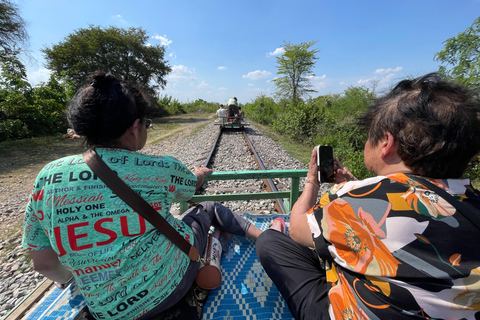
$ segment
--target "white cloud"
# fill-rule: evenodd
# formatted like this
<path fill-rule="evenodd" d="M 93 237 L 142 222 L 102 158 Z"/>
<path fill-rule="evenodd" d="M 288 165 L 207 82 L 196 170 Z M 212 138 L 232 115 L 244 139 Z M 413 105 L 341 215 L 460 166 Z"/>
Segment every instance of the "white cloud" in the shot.
<path fill-rule="evenodd" d="M 124 25 L 129 25 L 129 24 L 123 17 L 123 16 L 118 14 L 118 15 L 111 16 L 111 20 L 112 20 L 116 23 Z"/>
<path fill-rule="evenodd" d="M 309 79 L 314 90 L 319 91 L 321 89 L 326 87 L 326 75 L 318 76 L 316 76 L 312 74 L 306 77 Z"/>
<path fill-rule="evenodd" d="M 356 82 L 359 84 L 367 84 L 371 82 L 372 80 L 376 80 L 374 79 L 361 79 Z"/>
<path fill-rule="evenodd" d="M 48 82 L 49 79 L 51 74 L 51 71 L 47 69 L 43 68 L 42 68 L 32 72 L 27 72 L 27 78 L 32 86 L 35 86 L 43 82 Z"/>
<path fill-rule="evenodd" d="M 167 35 L 161 36 L 155 33 L 155 35 L 150 38 L 152 38 L 158 40 L 160 40 L 160 44 L 163 46 L 170 47 L 170 45 L 172 42 L 172 40 L 167 40 L 169 39 L 165 36 Z"/>
<path fill-rule="evenodd" d="M 219 91 L 228 91 L 228 88 L 222 87 L 218 88 Z"/>
<path fill-rule="evenodd" d="M 248 79 L 256 80 L 269 77 L 272 73 L 268 71 L 264 70 L 265 71 L 255 70 L 257 71 L 250 72 L 246 75 L 244 75 L 241 77 Z"/>
<path fill-rule="evenodd" d="M 375 73 L 380 74 L 385 74 L 393 72 L 398 72 L 402 70 L 404 68 L 399 66 L 395 68 L 379 69 L 375 70 L 374 74 Z"/>
<path fill-rule="evenodd" d="M 343 81 L 342 80 L 339 84 L 341 85 L 345 85 L 346 83 Z"/>
<path fill-rule="evenodd" d="M 274 52 L 271 52 L 267 53 L 267 57 L 275 56 L 277 55 L 281 55 L 285 53 L 285 49 L 281 47 L 280 48 L 276 48 Z"/>
<path fill-rule="evenodd" d="M 224 70 L 228 67 L 223 66 L 219 66 L 218 69 L 220 70 Z"/>
<path fill-rule="evenodd" d="M 248 86 L 251 87 L 256 86 L 254 84 L 250 83 L 249 82 Z"/>
<path fill-rule="evenodd" d="M 313 75 L 315 74 L 311 74 L 307 76 L 306 77 L 306 78 L 312 81 L 318 81 L 326 78 L 326 75 L 320 76 L 320 77 Z"/>
<path fill-rule="evenodd" d="M 175 52 L 171 52 L 169 55 L 170 58 L 175 59 L 177 58 L 177 56 Z"/>
<path fill-rule="evenodd" d="M 209 87 L 209 85 L 204 81 L 202 81 L 198 86 L 197 88 L 200 89 L 205 89 Z"/>
<path fill-rule="evenodd" d="M 168 74 L 167 79 L 169 81 L 176 82 L 174 81 L 191 80 L 195 80 L 196 78 L 194 71 L 189 70 L 187 66 L 181 65 L 176 65 L 172 67 L 172 71 Z"/>

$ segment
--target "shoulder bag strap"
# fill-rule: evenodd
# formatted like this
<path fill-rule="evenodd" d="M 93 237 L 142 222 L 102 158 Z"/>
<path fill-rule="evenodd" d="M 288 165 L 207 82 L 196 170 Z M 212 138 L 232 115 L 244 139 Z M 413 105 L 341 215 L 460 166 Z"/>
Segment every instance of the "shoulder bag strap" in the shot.
<path fill-rule="evenodd" d="M 451 194 L 427 180 L 410 174 L 406 174 L 409 178 L 420 183 L 436 193 L 446 201 L 456 208 L 458 212 L 462 215 L 473 224 L 476 228 L 480 230 L 480 216 L 474 212 L 463 203 L 459 201 Z"/>
<path fill-rule="evenodd" d="M 97 176 L 119 197 L 128 205 L 154 226 L 178 247 L 189 256 L 190 259 L 194 261 L 199 261 L 200 257 L 196 248 L 188 242 L 154 209 L 139 195 L 135 192 L 111 170 L 94 149 L 89 149 L 82 154 L 84 161 L 93 172 Z"/>

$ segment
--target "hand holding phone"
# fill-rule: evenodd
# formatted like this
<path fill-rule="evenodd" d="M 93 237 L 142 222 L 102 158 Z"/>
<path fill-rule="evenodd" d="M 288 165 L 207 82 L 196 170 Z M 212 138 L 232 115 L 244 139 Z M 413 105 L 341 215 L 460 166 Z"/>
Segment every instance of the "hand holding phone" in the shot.
<path fill-rule="evenodd" d="M 328 182 L 333 182 L 335 178 L 334 175 L 334 167 L 333 150 L 331 146 L 323 145 L 319 145 L 316 147 L 317 155 L 317 163 L 318 179 L 321 183 Z"/>

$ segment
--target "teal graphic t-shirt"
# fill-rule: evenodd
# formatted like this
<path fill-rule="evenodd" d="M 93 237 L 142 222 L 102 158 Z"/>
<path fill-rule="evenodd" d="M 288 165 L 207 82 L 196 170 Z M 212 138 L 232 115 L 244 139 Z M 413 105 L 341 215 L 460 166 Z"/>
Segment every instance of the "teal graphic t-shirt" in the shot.
<path fill-rule="evenodd" d="M 24 224 L 23 247 L 28 250 L 40 250 L 50 247 L 56 251 L 62 264 L 72 272 L 92 314 L 99 319 L 134 319 L 149 311 L 171 294 L 183 277 L 190 261 L 189 257 L 128 206 L 96 177 L 84 162 L 80 154 L 59 159 L 46 165 L 37 177 L 26 210 Z M 194 194 L 197 178 L 184 164 L 170 156 L 153 156 L 121 149 L 97 149 L 98 154 L 117 175 L 145 200 L 193 245 L 193 232 L 183 221 L 175 219 L 170 213 L 170 206 L 173 199 L 189 200 Z"/>

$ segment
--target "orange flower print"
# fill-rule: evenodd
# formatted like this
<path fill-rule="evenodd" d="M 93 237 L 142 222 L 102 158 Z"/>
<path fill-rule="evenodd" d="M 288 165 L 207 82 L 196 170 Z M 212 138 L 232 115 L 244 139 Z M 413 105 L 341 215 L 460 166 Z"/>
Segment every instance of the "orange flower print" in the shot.
<path fill-rule="evenodd" d="M 420 189 L 416 187 L 410 187 L 408 191 L 402 196 L 406 201 L 408 205 L 418 213 L 423 215 L 428 216 L 435 218 L 441 218 L 447 216 L 451 216 L 456 211 L 449 203 L 439 196 L 434 192 L 428 190 Z"/>
<path fill-rule="evenodd" d="M 330 302 L 334 315 L 335 319 L 345 320 L 362 319 L 368 319 L 364 311 L 360 309 L 358 309 L 353 292 L 348 285 L 347 281 L 341 273 L 339 276 L 339 280 L 335 286 L 330 289 L 329 294 L 329 298 Z"/>
<path fill-rule="evenodd" d="M 409 190 L 402 196 L 406 201 L 408 205 L 418 213 L 427 216 L 435 218 L 440 218 L 453 215 L 455 213 L 455 209 L 446 201 L 434 192 L 429 190 L 422 189 L 422 185 L 403 174 L 395 174 L 393 175 L 389 175 L 388 178 L 403 184 L 410 186 Z"/>
<path fill-rule="evenodd" d="M 378 237 L 385 237 L 385 235 L 371 215 L 360 208 L 358 218 L 349 204 L 341 199 L 337 199 L 329 204 L 324 208 L 325 218 L 322 222 L 322 226 L 325 238 L 333 244 L 338 257 L 344 261 L 337 261 L 340 265 L 344 267 L 359 273 L 375 276 L 386 276 L 395 277 L 400 262 L 392 255 L 388 249 Z"/>

